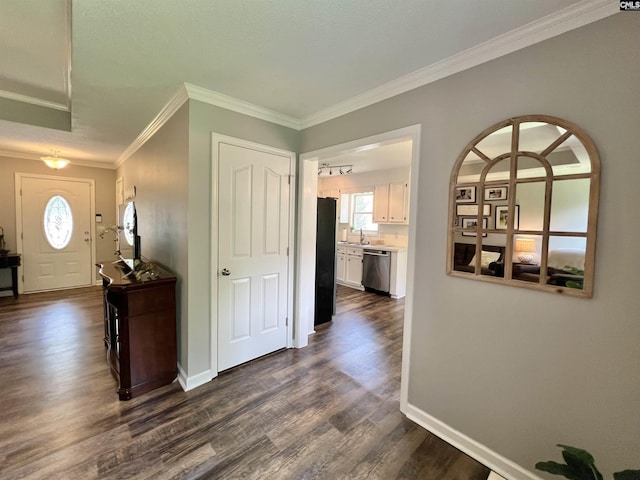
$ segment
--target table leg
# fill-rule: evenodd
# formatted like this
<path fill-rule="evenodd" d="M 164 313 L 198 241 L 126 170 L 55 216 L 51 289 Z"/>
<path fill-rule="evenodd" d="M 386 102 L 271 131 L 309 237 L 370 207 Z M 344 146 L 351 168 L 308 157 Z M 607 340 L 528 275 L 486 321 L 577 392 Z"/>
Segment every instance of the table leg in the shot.
<path fill-rule="evenodd" d="M 14 298 L 18 299 L 18 268 L 17 266 L 13 266 L 12 268 L 11 266 L 12 274 L 12 282 L 13 292 Z"/>

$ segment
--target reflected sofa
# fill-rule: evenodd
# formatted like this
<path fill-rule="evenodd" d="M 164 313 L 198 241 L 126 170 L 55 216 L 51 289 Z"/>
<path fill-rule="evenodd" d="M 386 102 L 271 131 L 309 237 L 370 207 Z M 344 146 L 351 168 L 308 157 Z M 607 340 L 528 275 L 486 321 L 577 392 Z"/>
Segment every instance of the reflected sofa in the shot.
<path fill-rule="evenodd" d="M 504 261 L 504 256 L 505 246 L 482 245 L 482 250 L 483 254 L 481 270 L 481 275 L 498 276 L 503 276 L 503 269 L 500 268 Z M 475 269 L 475 260 L 476 244 L 454 243 L 454 270 L 465 272 L 474 273 Z"/>

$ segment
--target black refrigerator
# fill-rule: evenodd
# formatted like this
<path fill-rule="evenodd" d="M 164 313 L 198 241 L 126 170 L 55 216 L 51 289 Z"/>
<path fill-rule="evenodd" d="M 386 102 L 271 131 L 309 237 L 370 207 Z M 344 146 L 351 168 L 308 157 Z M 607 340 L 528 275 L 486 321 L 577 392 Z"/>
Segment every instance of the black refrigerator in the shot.
<path fill-rule="evenodd" d="M 336 284 L 336 243 L 337 201 L 333 198 L 317 198 L 316 255 L 315 300 L 315 308 L 314 325 L 321 324 L 332 320 L 332 316 L 335 312 Z"/>

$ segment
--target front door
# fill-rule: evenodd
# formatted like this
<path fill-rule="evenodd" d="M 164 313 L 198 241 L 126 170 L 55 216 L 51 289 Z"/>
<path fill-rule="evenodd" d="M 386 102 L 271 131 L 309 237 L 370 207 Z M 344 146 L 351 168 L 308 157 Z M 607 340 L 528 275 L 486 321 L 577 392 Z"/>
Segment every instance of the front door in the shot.
<path fill-rule="evenodd" d="M 224 370 L 287 346 L 287 321 L 289 278 L 289 266 L 290 192 L 289 177 L 292 166 L 291 157 L 258 148 L 219 141 L 214 144 L 218 157 L 218 371 Z"/>
<path fill-rule="evenodd" d="M 20 206 L 21 216 L 18 220 L 18 227 L 22 227 L 21 232 L 23 276 L 23 289 L 25 293 L 92 285 L 92 249 L 91 220 L 92 184 L 90 180 L 61 179 L 25 175 L 18 177 L 21 196 Z"/>

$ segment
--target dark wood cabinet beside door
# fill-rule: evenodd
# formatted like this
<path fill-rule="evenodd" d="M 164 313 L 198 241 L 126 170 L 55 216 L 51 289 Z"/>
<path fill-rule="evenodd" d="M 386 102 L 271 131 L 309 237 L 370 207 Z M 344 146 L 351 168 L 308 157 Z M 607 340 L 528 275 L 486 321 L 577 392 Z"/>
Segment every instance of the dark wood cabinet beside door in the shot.
<path fill-rule="evenodd" d="M 138 281 L 132 276 L 124 276 L 128 272 L 117 264 L 108 263 L 98 265 L 103 284 L 105 323 L 105 334 L 104 341 L 107 352 L 107 361 L 113 375 L 118 382 L 118 393 L 120 400 L 126 400 L 172 382 L 177 376 L 176 299 L 176 277 L 164 270 L 158 268 L 159 275 L 152 280 Z"/>

